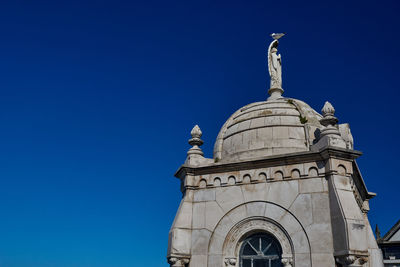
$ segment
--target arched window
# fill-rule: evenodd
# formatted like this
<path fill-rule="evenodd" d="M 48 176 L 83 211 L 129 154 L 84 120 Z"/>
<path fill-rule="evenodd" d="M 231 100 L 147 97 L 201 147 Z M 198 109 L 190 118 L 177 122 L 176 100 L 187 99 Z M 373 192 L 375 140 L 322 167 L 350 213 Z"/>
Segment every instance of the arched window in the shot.
<path fill-rule="evenodd" d="M 282 265 L 281 261 L 282 249 L 279 243 L 276 238 L 269 234 L 255 234 L 245 239 L 240 250 L 240 267 L 281 267 Z"/>

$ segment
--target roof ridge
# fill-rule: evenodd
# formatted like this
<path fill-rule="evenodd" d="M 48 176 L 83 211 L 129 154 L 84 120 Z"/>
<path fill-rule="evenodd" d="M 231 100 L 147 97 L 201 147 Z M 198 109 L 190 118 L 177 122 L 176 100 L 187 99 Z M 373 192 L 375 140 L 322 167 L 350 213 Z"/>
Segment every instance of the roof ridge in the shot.
<path fill-rule="evenodd" d="M 392 227 L 382 238 L 382 240 L 387 241 L 399 230 L 400 230 L 400 219 L 399 219 L 396 224 L 392 226 Z"/>

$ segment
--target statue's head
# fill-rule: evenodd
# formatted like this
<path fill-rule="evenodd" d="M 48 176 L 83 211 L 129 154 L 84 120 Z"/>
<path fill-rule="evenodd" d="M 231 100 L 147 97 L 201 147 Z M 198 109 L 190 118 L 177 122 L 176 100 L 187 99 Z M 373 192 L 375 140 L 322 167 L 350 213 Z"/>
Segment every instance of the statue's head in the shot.
<path fill-rule="evenodd" d="M 277 48 L 273 47 L 271 50 L 271 53 L 276 53 L 277 52 Z"/>

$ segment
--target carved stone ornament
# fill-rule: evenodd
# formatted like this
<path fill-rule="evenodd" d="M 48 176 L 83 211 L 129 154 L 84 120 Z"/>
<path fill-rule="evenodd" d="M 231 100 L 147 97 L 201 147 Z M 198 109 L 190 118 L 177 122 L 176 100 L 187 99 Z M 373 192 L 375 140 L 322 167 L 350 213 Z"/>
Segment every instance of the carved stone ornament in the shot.
<path fill-rule="evenodd" d="M 354 263 L 356 259 L 357 258 L 353 255 L 348 255 L 344 256 L 336 257 L 336 262 L 337 262 L 344 265 L 349 265 Z"/>
<path fill-rule="evenodd" d="M 359 263 L 362 265 L 368 262 L 368 257 L 360 257 L 359 259 Z"/>
<path fill-rule="evenodd" d="M 323 117 L 320 121 L 321 124 L 327 127 L 333 127 L 337 124 L 338 120 L 334 115 L 335 111 L 334 106 L 333 108 L 332 104 L 327 101 L 326 101 L 323 108 L 322 109 L 322 113 Z"/>
<path fill-rule="evenodd" d="M 341 256 L 336 256 L 336 261 L 344 266 L 359 267 L 363 266 L 364 264 L 368 262 L 368 256 L 364 255 L 345 255 Z"/>
<path fill-rule="evenodd" d="M 203 153 L 200 147 L 203 143 L 203 140 L 200 139 L 202 135 L 202 132 L 198 125 L 195 125 L 191 131 L 191 136 L 192 138 L 188 140 L 189 144 L 193 147 L 188 151 L 188 155 L 196 154 L 202 156 L 203 154 Z"/>
<path fill-rule="evenodd" d="M 324 117 L 329 116 L 334 116 L 335 110 L 331 103 L 327 101 L 326 101 L 324 106 L 322 110 L 322 114 Z"/>
<path fill-rule="evenodd" d="M 193 139 L 198 139 L 202 136 L 202 132 L 198 125 L 195 125 L 191 131 L 191 135 Z"/>
<path fill-rule="evenodd" d="M 225 265 L 229 267 L 236 266 L 237 260 L 235 257 L 226 257 L 224 263 L 225 261 Z"/>
<path fill-rule="evenodd" d="M 189 258 L 181 257 L 171 257 L 168 259 L 168 263 L 169 263 L 171 267 L 185 267 L 189 262 L 190 261 Z"/>
<path fill-rule="evenodd" d="M 322 109 L 323 118 L 319 120 L 324 127 L 321 131 L 320 138 L 317 143 L 312 146 L 310 150 L 317 151 L 329 146 L 336 147 L 347 148 L 348 146 L 345 140 L 343 139 L 337 126 L 338 120 L 334 115 L 335 111 L 334 107 L 327 100 Z"/>
<path fill-rule="evenodd" d="M 283 257 L 281 261 L 284 267 L 292 267 L 292 259 L 289 257 Z"/>

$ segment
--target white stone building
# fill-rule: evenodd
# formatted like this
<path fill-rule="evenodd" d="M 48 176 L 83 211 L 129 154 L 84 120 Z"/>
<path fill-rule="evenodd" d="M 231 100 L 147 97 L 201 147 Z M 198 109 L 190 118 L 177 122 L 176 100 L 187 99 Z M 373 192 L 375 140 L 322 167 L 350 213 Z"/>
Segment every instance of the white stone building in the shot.
<path fill-rule="evenodd" d="M 199 146 L 203 143 L 200 130 L 197 126 L 192 130 L 189 142 L 193 147 L 188 151 L 187 159 L 174 175 L 181 180 L 182 200 L 170 231 L 167 258 L 171 266 L 202 267 L 236 266 L 240 267 L 289 266 L 301 267 L 352 266 L 378 267 L 383 266 L 381 252 L 378 247 L 368 220 L 369 200 L 376 195 L 367 191 L 356 161 L 362 153 L 353 149 L 353 140 L 348 124 L 337 125 L 333 107 L 327 102 L 322 110 L 322 116 L 303 101 L 284 97 L 277 72 L 268 100 L 250 104 L 236 111 L 222 126 L 215 143 L 213 158 L 205 158 Z M 270 45 L 270 50 L 280 62 L 280 55 L 276 56 L 277 40 Z"/>

